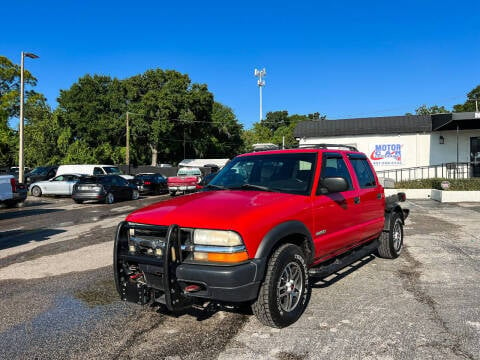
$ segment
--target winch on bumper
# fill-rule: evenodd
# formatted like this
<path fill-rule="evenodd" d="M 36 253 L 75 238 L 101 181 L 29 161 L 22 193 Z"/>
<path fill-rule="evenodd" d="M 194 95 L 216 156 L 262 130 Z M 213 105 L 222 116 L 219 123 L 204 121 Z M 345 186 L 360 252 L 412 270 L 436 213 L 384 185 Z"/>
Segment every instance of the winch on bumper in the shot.
<path fill-rule="evenodd" d="M 208 247 L 193 244 L 192 237 L 193 229 L 183 229 L 176 225 L 164 226 L 154 226 L 135 223 L 121 222 L 117 228 L 114 250 L 114 273 L 117 290 L 123 300 L 140 304 L 146 304 L 155 302 L 165 304 L 169 310 L 173 311 L 185 309 L 195 303 L 195 300 L 212 300 L 221 302 L 234 303 L 246 302 L 256 298 L 262 280 L 266 262 L 262 259 L 248 259 L 236 264 L 225 264 L 213 262 L 203 263 L 194 260 L 193 254 L 203 251 Z M 233 246 L 227 249 L 232 252 L 237 251 Z"/>

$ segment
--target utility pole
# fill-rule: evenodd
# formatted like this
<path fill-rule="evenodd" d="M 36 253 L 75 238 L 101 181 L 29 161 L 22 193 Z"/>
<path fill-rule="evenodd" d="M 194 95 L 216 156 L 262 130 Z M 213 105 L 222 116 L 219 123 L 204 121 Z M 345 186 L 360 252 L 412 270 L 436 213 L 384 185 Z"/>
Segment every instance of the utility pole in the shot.
<path fill-rule="evenodd" d="M 266 69 L 264 68 L 261 70 L 259 70 L 255 68 L 254 72 L 254 76 L 258 77 L 257 85 L 259 86 L 260 100 L 260 104 L 259 119 L 261 122 L 263 118 L 262 103 L 262 87 L 265 86 L 265 82 L 262 78 L 266 76 Z"/>

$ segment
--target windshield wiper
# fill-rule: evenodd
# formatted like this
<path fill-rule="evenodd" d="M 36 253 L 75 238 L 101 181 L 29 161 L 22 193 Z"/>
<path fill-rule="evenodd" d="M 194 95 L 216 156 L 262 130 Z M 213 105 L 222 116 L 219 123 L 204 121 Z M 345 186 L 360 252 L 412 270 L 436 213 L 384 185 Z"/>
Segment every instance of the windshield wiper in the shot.
<path fill-rule="evenodd" d="M 227 189 L 226 187 L 218 185 L 211 184 L 207 184 L 204 188 L 209 188 L 209 187 L 211 188 L 223 190 Z"/>
<path fill-rule="evenodd" d="M 232 187 L 228 189 L 251 189 L 263 191 L 271 192 L 275 191 L 265 186 L 251 184 L 245 183 L 240 186 L 236 187 Z"/>

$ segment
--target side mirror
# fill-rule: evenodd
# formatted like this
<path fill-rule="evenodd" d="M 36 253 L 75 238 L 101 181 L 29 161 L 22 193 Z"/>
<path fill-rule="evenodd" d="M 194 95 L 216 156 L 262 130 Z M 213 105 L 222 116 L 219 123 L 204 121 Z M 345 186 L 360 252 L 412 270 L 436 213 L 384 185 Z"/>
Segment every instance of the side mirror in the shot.
<path fill-rule="evenodd" d="M 326 190 L 326 192 L 322 191 L 322 193 L 334 193 L 341 192 L 345 191 L 349 189 L 349 187 L 348 183 L 345 178 L 341 177 L 327 177 L 321 180 L 321 184 L 322 190 Z"/>

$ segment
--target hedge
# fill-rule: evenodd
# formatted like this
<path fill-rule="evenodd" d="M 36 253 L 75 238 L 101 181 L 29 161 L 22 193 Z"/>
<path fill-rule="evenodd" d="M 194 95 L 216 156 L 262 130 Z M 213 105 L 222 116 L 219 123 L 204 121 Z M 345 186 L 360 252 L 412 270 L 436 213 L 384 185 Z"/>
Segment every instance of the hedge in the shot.
<path fill-rule="evenodd" d="M 400 189 L 435 189 L 442 190 L 441 183 L 443 181 L 447 181 L 450 183 L 450 187 L 446 190 L 455 191 L 480 191 L 480 178 L 472 179 L 447 179 L 436 178 L 432 179 L 423 179 L 406 181 L 396 182 L 395 184 L 395 188 Z"/>

